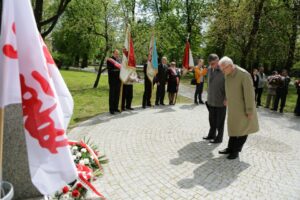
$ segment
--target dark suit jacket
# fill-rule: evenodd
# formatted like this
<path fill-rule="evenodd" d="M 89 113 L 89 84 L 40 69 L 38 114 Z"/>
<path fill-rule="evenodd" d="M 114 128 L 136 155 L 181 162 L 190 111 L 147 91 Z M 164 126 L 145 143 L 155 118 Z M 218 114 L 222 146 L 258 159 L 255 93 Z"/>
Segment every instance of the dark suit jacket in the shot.
<path fill-rule="evenodd" d="M 159 64 L 158 68 L 158 72 L 156 76 L 156 82 L 159 82 L 161 84 L 165 84 L 167 79 L 167 74 L 168 66 L 166 65 L 163 66 L 163 64 Z"/>

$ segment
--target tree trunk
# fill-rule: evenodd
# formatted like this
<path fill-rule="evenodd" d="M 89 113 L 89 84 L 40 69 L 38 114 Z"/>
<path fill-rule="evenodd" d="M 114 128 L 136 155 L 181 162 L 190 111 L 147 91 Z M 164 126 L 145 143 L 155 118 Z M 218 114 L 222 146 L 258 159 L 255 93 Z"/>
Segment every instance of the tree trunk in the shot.
<path fill-rule="evenodd" d="M 102 56 L 101 61 L 99 67 L 99 68 L 95 82 L 93 86 L 93 88 L 97 88 L 101 77 L 101 75 L 104 70 L 102 70 L 103 65 L 107 54 L 109 50 L 109 33 L 108 35 L 109 24 L 107 10 L 108 5 L 106 4 L 104 5 L 105 17 L 105 24 L 104 28 L 105 32 L 104 34 L 105 44 L 104 54 Z"/>
<path fill-rule="evenodd" d="M 82 59 L 81 68 L 85 68 L 88 67 L 88 55 L 86 54 L 84 54 Z"/>
<path fill-rule="evenodd" d="M 41 32 L 41 26 L 40 22 L 42 21 L 43 13 L 43 2 L 44 4 L 43 0 L 36 0 L 35 3 L 34 13 L 37 25 L 39 32 Z"/>
<path fill-rule="evenodd" d="M 79 67 L 80 57 L 79 55 L 76 55 L 74 59 L 74 67 Z"/>
<path fill-rule="evenodd" d="M 95 82 L 93 86 L 93 88 L 97 88 L 101 77 L 101 75 L 103 71 L 102 69 L 103 67 L 107 52 L 105 52 L 102 57 L 101 60 L 99 67 L 99 68 Z"/>
<path fill-rule="evenodd" d="M 290 69 L 293 67 L 294 62 L 295 52 L 297 40 L 298 29 L 300 14 L 297 12 L 300 12 L 300 2 L 299 5 L 293 5 L 295 6 L 293 9 L 293 15 L 292 33 L 289 38 L 289 47 L 288 56 L 285 64 L 285 68 L 289 70 Z"/>
<path fill-rule="evenodd" d="M 252 28 L 250 33 L 248 42 L 247 43 L 243 49 L 242 53 L 241 64 L 240 62 L 241 67 L 245 67 L 247 58 L 252 49 L 253 46 L 259 29 L 260 23 L 260 21 L 264 4 L 265 0 L 260 0 L 258 4 L 259 5 L 255 5 L 254 20 L 253 18 Z"/>

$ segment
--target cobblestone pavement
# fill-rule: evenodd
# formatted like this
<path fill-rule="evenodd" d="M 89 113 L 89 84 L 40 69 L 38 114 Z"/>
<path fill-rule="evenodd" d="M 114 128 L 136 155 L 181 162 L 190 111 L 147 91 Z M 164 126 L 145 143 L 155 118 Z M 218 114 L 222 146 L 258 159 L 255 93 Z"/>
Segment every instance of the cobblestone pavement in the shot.
<path fill-rule="evenodd" d="M 108 114 L 101 115 L 83 123 L 78 127 L 72 130 L 69 136 L 73 139 L 81 139 L 88 136 L 109 159 L 109 163 L 105 166 L 105 175 L 93 184 L 110 200 L 167 200 L 210 199 L 214 200 L 229 199 L 245 200 L 250 199 L 300 199 L 300 158 L 299 154 L 300 134 L 300 118 L 270 112 L 264 109 L 259 109 L 260 132 L 250 136 L 238 160 L 230 161 L 218 154 L 218 150 L 225 148 L 228 140 L 226 131 L 224 135 L 224 142 L 220 145 L 212 145 L 200 139 L 207 134 L 209 127 L 207 109 L 202 105 L 178 105 L 174 106 L 162 106 L 146 109 L 138 109 L 113 116 Z M 89 194 L 89 199 L 97 199 L 93 194 Z"/>

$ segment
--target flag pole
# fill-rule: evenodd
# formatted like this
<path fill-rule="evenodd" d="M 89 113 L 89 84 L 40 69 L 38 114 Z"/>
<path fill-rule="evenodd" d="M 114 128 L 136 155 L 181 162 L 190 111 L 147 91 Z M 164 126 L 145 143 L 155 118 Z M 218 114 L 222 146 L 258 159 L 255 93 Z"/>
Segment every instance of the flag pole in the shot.
<path fill-rule="evenodd" d="M 120 98 L 119 103 L 121 113 L 123 111 L 122 106 L 123 92 L 123 81 L 121 80 L 120 92 L 120 96 L 119 94 Z"/>
<path fill-rule="evenodd" d="M 2 180 L 3 176 L 2 178 L 3 173 L 2 175 L 3 169 L 3 148 L 4 142 L 3 144 L 4 139 L 3 141 L 4 135 L 4 108 L 0 108 L 0 190 L 2 187 Z"/>

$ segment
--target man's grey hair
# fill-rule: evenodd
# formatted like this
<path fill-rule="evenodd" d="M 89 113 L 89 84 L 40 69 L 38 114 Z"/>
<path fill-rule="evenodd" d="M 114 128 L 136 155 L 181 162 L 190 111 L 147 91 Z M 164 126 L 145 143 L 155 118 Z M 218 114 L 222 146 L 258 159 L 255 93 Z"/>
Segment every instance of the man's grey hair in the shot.
<path fill-rule="evenodd" d="M 215 61 L 215 60 L 219 60 L 219 58 L 217 54 L 210 54 L 208 57 L 208 62 Z"/>
<path fill-rule="evenodd" d="M 162 60 L 166 60 L 167 62 L 167 57 L 163 56 L 165 57 L 162 57 Z"/>
<path fill-rule="evenodd" d="M 224 66 L 230 65 L 234 67 L 234 63 L 233 63 L 232 59 L 226 56 L 225 56 L 222 58 L 221 59 L 218 64 L 221 65 L 226 65 Z"/>

